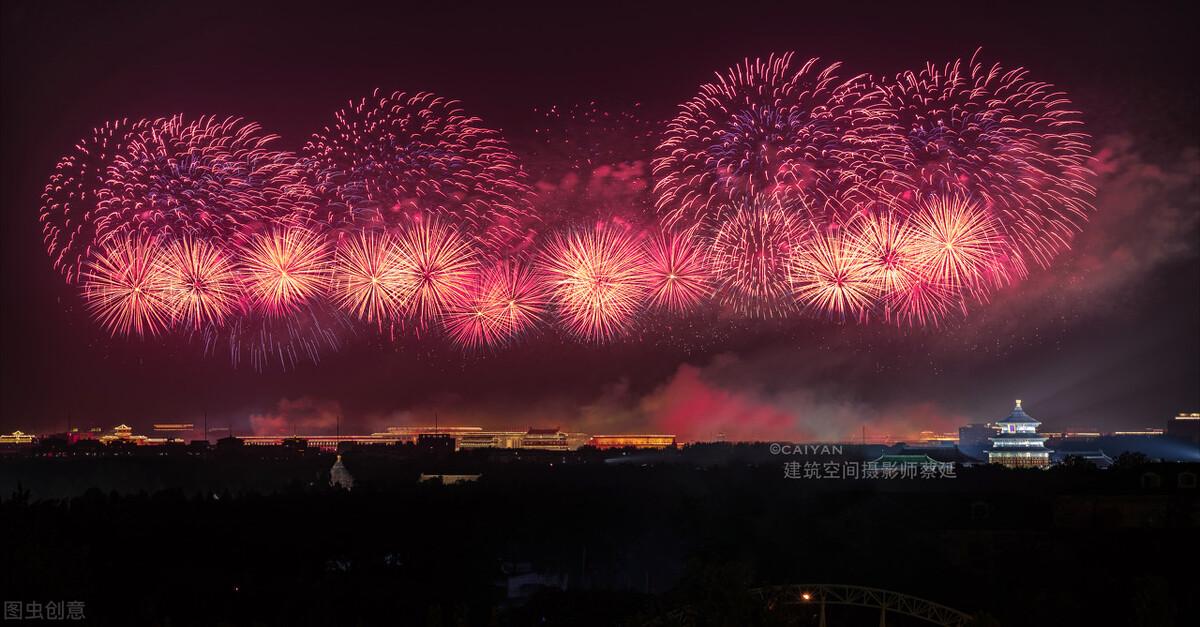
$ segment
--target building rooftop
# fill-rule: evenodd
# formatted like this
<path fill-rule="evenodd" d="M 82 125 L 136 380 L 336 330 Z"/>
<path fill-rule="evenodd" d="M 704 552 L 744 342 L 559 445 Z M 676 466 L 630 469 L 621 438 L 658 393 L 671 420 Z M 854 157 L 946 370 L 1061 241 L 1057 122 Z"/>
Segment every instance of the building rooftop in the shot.
<path fill-rule="evenodd" d="M 1041 423 L 1024 412 L 1021 400 L 1016 400 L 1014 409 L 1012 411 L 1009 416 L 999 421 L 999 424 L 1016 423 L 1028 423 L 1041 425 Z"/>

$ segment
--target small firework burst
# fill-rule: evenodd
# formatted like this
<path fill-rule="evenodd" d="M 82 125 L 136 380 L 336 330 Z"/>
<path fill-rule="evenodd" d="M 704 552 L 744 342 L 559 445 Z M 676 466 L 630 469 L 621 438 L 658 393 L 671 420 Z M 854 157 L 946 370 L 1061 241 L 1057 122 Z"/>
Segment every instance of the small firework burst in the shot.
<path fill-rule="evenodd" d="M 161 247 L 152 239 L 131 236 L 115 238 L 104 244 L 95 258 L 88 263 L 83 274 L 83 286 L 87 307 L 97 321 L 113 335 L 155 336 L 169 328 L 173 322 L 168 277 Z"/>
<path fill-rule="evenodd" d="M 711 292 L 712 281 L 705 251 L 699 240 L 690 232 L 665 232 L 649 239 L 646 245 L 646 273 L 650 282 L 650 304 L 675 313 L 684 313 L 698 306 Z"/>
<path fill-rule="evenodd" d="M 934 195 L 923 199 L 911 217 L 913 224 L 913 249 L 916 262 L 923 277 L 935 284 L 949 286 L 981 296 L 986 294 L 988 278 L 999 283 L 1005 276 L 1001 253 L 1004 247 L 997 220 L 967 197 Z"/>
<path fill-rule="evenodd" d="M 547 310 L 548 296 L 544 279 L 531 267 L 506 260 L 481 272 L 471 296 L 445 316 L 444 323 L 449 337 L 463 349 L 476 349 L 507 344 L 542 321 Z"/>
<path fill-rule="evenodd" d="M 329 249 L 320 235 L 310 229 L 290 228 L 250 236 L 246 243 L 240 262 L 246 292 L 251 305 L 269 317 L 284 317 L 300 310 L 304 304 L 324 294 L 329 286 Z"/>
<path fill-rule="evenodd" d="M 333 262 L 331 297 L 332 303 L 360 319 L 380 325 L 399 317 L 409 292 L 409 286 L 406 261 L 395 238 L 383 231 L 363 231 L 343 239 L 338 245 Z"/>
<path fill-rule="evenodd" d="M 568 332 L 583 340 L 596 343 L 612 341 L 628 332 L 637 313 L 647 297 L 648 282 L 645 270 L 645 257 L 635 237 L 619 226 L 601 223 L 594 228 L 558 235 L 552 239 L 542 258 L 542 266 L 549 279 L 552 295 L 559 309 L 561 321 Z"/>
<path fill-rule="evenodd" d="M 711 241 L 708 254 L 712 270 L 714 293 L 721 304 L 743 315 L 759 318 L 783 317 L 795 308 L 791 280 L 793 256 L 805 235 L 800 220 L 773 198 L 759 198 L 730 210 Z"/>
<path fill-rule="evenodd" d="M 796 297 L 802 305 L 822 314 L 837 319 L 865 319 L 879 292 L 879 286 L 870 269 L 870 261 L 863 250 L 857 246 L 839 230 L 832 233 L 821 234 L 808 238 L 799 248 L 793 259 L 793 284 Z"/>
<path fill-rule="evenodd" d="M 400 292 L 403 297 L 403 311 L 422 328 L 436 322 L 443 314 L 467 300 L 478 265 L 478 261 L 470 244 L 457 230 L 439 219 L 427 217 L 411 221 L 398 235 L 396 248 L 399 260 L 399 274 Z"/>
<path fill-rule="evenodd" d="M 219 326 L 237 309 L 241 295 L 239 280 L 233 258 L 223 248 L 205 240 L 184 237 L 169 243 L 165 248 L 163 259 L 165 264 L 168 297 L 173 317 L 185 328 L 196 331 L 210 325 Z"/>

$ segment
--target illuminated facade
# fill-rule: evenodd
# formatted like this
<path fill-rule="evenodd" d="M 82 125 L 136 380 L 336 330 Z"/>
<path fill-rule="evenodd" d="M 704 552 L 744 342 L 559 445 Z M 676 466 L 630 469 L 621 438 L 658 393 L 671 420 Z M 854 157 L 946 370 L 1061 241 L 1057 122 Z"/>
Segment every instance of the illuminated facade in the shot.
<path fill-rule="evenodd" d="M 989 439 L 993 445 L 987 451 L 988 463 L 1017 468 L 1047 468 L 1050 464 L 1050 450 L 1045 448 L 1046 437 L 1037 433 L 1037 428 L 1041 423 L 1024 412 L 1021 403 L 1018 399 L 1013 410 L 1008 417 L 995 423 L 999 430 L 997 434 Z"/>
<path fill-rule="evenodd" d="M 531 427 L 521 439 L 520 449 L 559 451 L 565 451 L 569 450 L 567 434 L 561 431 L 558 427 L 541 429 Z"/>
<path fill-rule="evenodd" d="M 8 435 L 0 435 L 0 444 L 16 445 L 27 444 L 33 444 L 37 436 L 29 435 L 18 430 Z"/>
<path fill-rule="evenodd" d="M 670 448 L 676 446 L 676 437 L 672 435 L 595 435 L 590 438 L 589 445 L 602 450 L 607 449 L 629 448 L 642 449 L 655 449 Z"/>

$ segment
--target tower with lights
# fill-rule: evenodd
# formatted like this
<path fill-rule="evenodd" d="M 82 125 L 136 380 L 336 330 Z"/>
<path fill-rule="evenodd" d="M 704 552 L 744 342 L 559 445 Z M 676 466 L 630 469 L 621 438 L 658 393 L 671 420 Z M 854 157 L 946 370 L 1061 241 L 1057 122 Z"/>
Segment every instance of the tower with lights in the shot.
<path fill-rule="evenodd" d="M 998 429 L 997 435 L 989 438 L 992 444 L 987 451 L 988 463 L 1017 468 L 1045 468 L 1049 466 L 1051 450 L 1046 448 L 1044 443 L 1047 438 L 1038 434 L 1037 429 L 1041 423 L 1023 411 L 1021 400 L 1016 400 L 1014 408 L 1008 417 L 994 424 Z"/>

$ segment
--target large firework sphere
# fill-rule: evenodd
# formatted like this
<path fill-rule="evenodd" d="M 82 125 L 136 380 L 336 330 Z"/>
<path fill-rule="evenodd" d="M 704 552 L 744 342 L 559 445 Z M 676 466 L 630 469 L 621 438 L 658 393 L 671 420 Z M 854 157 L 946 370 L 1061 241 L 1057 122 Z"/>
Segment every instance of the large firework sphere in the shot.
<path fill-rule="evenodd" d="M 793 68 L 792 53 L 747 61 L 701 86 L 699 94 L 681 105 L 678 115 L 670 121 L 654 159 L 656 205 L 668 225 L 683 224 L 689 226 L 721 220 L 721 210 L 760 195 L 774 195 L 787 204 L 815 212 L 816 219 L 828 219 L 824 212 L 841 210 L 862 184 L 862 172 L 881 161 L 876 147 L 883 144 L 886 119 L 868 82 L 862 75 L 843 80 L 837 77 L 838 63 L 822 66 L 815 58 Z"/>
<path fill-rule="evenodd" d="M 304 148 L 318 190 L 327 200 L 322 218 L 333 226 L 391 225 L 420 213 L 430 213 L 453 221 L 489 253 L 504 254 L 524 236 L 533 218 L 527 197 L 530 189 L 518 160 L 498 133 L 462 111 L 458 102 L 427 93 L 383 95 L 377 89 L 371 96 L 352 103 L 337 112 L 333 124 L 316 133 Z"/>

